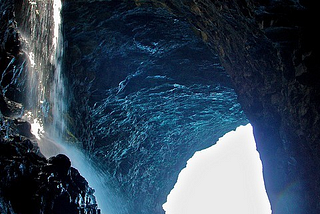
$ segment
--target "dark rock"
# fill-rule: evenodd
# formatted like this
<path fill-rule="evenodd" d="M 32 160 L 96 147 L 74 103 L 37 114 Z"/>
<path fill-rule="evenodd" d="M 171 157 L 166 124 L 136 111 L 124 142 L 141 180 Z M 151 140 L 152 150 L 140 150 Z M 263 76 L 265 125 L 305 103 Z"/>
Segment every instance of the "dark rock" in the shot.
<path fill-rule="evenodd" d="M 14 5 L 14 1 L 9 0 L 1 3 L 0 10 L 1 15 L 0 16 L 0 75 L 0 97 L 1 109 L 2 113 L 7 114 L 5 104 L 2 99 L 6 99 L 6 103 L 8 104 L 8 101 L 17 102 L 21 102 L 21 88 L 17 82 L 17 78 L 21 73 L 23 65 L 23 54 L 21 54 L 21 49 L 19 36 L 17 31 L 17 27 L 15 19 Z M 9 116 L 10 112 L 6 115 Z"/>
<path fill-rule="evenodd" d="M 12 116 L 13 117 L 21 117 L 23 114 L 24 109 L 21 103 L 16 102 L 11 100 L 6 97 L 1 97 L 3 98 L 0 98 L 1 107 L 0 110 L 3 115 L 8 117 Z"/>
<path fill-rule="evenodd" d="M 0 186 L 1 200 L 0 213 L 9 213 L 9 209 L 16 213 L 28 214 L 43 213 L 62 214 L 66 213 L 71 214 L 73 213 L 78 214 L 80 209 L 86 209 L 88 212 L 95 213 L 99 212 L 93 195 L 94 191 L 89 186 L 85 179 L 78 173 L 76 169 L 71 168 L 70 160 L 64 155 L 59 155 L 52 157 L 49 161 L 33 152 L 33 143 L 27 139 L 21 142 L 0 140 L 0 176 L 1 182 Z M 93 200 L 89 201 L 85 198 L 92 198 Z"/>
<path fill-rule="evenodd" d="M 19 134 L 29 138 L 33 137 L 33 134 L 31 132 L 31 124 L 29 122 L 20 120 L 18 119 L 14 120 L 15 126 Z"/>
<path fill-rule="evenodd" d="M 1 95 L 0 96 L 0 108 L 1 114 L 6 116 L 10 116 L 11 112 L 8 106 L 7 107 L 7 102 L 6 102 L 4 97 Z"/>
<path fill-rule="evenodd" d="M 23 106 L 28 108 L 35 107 L 33 97 L 37 96 L 39 92 L 36 90 L 27 91 L 25 87 L 27 71 L 26 65 L 28 60 L 26 54 L 22 53 L 21 36 L 17 30 L 17 20 L 20 21 L 19 32 L 25 33 L 26 36 L 31 33 L 27 29 L 29 25 L 27 17 L 31 15 L 28 7 L 32 2 L 16 0 L 1 1 L 0 8 L 0 126 L 0 213 L 8 213 L 35 214 L 39 213 L 54 214 L 77 214 L 84 210 L 89 213 L 98 213 L 100 212 L 95 201 L 94 190 L 89 187 L 87 181 L 72 167 L 69 159 L 64 155 L 58 155 L 49 161 L 40 153 L 39 148 L 36 143 L 32 142 L 34 138 L 30 131 L 31 125 L 27 122 L 19 119 L 22 115 L 24 110 Z M 42 35 L 34 35 L 38 41 L 36 48 L 43 50 L 35 60 L 45 57 L 49 59 L 47 50 L 52 47 L 52 36 L 51 29 L 46 29 Z M 50 14 L 52 2 L 48 1 L 39 1 L 39 6 L 41 3 L 41 12 Z M 52 71 L 50 60 L 47 60 L 39 70 L 44 71 Z M 39 18 L 39 20 L 48 24 L 52 23 L 52 16 L 47 19 Z M 41 29 L 38 24 L 35 29 Z M 46 73 L 49 79 L 50 74 Z M 33 109 L 35 113 L 38 109 Z M 24 50 L 28 49 L 24 46 Z"/>
<path fill-rule="evenodd" d="M 49 159 L 49 164 L 53 164 L 52 165 L 55 171 L 56 170 L 59 175 L 59 176 L 64 177 L 68 175 L 70 170 L 71 164 L 71 162 L 68 157 L 62 154 L 58 154 L 58 155 Z"/>

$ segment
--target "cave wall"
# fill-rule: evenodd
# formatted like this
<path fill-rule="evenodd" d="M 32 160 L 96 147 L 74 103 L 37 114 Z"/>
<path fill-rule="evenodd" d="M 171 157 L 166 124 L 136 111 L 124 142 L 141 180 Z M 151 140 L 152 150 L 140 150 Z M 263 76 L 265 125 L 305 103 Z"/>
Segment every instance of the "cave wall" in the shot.
<path fill-rule="evenodd" d="M 209 47 L 217 53 L 223 66 L 231 77 L 242 107 L 253 126 L 258 149 L 263 162 L 266 187 L 272 207 L 274 213 L 318 213 L 319 205 L 319 126 L 319 84 L 317 80 L 319 76 L 319 64 L 317 60 L 319 56 L 319 44 L 316 39 L 319 34 L 313 24 L 316 19 L 315 5 L 307 1 L 252 1 L 248 0 L 218 1 L 201 0 L 195 1 L 180 0 L 144 1 L 124 1 L 121 7 L 121 11 L 130 10 L 136 6 L 141 8 L 146 7 L 163 8 L 178 17 L 185 19 L 192 25 L 195 32 Z"/>
<path fill-rule="evenodd" d="M 127 201 L 128 213 L 163 213 L 162 205 L 177 180 L 178 174 L 195 151 L 209 147 L 227 132 L 248 122 L 238 102 L 230 78 L 221 65 L 216 53 L 205 45 L 185 18 L 175 16 L 164 8 L 147 5 L 139 7 L 132 1 L 107 1 L 89 2 L 65 1 L 63 8 L 64 39 L 66 44 L 64 70 L 66 74 L 70 93 L 69 103 L 71 119 L 69 129 L 74 134 L 76 142 L 81 142 L 93 159 L 119 183 L 115 188 L 121 191 Z"/>
<path fill-rule="evenodd" d="M 16 29 L 16 24 L 14 18 L 14 8 L 11 2 L 3 2 L 0 7 L 2 14 L 0 21 L 1 22 L 0 35 L 1 40 L 0 53 L 0 58 L 1 80 L 0 90 L 1 111 L 3 114 L 8 115 L 11 113 L 9 109 L 10 108 L 6 108 L 6 102 L 4 96 L 10 97 L 11 100 L 21 101 L 21 93 L 13 86 L 12 76 L 18 76 L 21 65 L 24 59 L 20 53 L 20 43 Z"/>
<path fill-rule="evenodd" d="M 233 80 L 238 96 L 239 101 L 253 126 L 258 149 L 263 163 L 266 188 L 272 205 L 273 213 L 319 213 L 319 85 L 318 80 L 319 76 L 319 43 L 317 39 L 319 33 L 313 24 L 316 17 L 315 5 L 309 1 L 210 1 L 203 0 L 197 1 L 181 1 L 155 1 L 153 5 L 169 7 L 172 12 L 188 17 L 191 23 L 199 30 L 199 34 L 208 45 L 218 51 L 221 62 Z M 135 1 L 139 4 L 144 4 L 144 1 Z"/>

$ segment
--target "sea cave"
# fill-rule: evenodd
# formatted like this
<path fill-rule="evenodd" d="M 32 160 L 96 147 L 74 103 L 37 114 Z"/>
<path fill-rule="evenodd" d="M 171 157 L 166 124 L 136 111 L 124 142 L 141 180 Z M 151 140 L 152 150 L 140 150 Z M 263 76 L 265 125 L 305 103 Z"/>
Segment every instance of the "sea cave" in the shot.
<path fill-rule="evenodd" d="M 214 146 L 223 135 L 239 127 L 250 123 L 263 169 L 263 178 L 266 192 L 273 214 L 320 214 L 320 133 L 319 34 L 315 24 L 317 15 L 315 2 L 299 0 L 232 0 L 226 1 L 185 0 L 0 0 L 0 118 L 1 123 L 0 142 L 0 214 L 77 214 L 81 213 L 100 214 L 165 214 L 163 207 L 178 178 L 180 171 L 186 167 L 187 162 L 196 152 Z"/>

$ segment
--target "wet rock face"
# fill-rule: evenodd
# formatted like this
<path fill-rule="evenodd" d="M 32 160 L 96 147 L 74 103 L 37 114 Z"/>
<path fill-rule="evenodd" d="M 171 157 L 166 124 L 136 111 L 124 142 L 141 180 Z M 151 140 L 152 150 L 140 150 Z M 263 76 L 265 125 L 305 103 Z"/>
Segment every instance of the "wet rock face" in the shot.
<path fill-rule="evenodd" d="M 232 79 L 240 102 L 248 118 L 253 126 L 258 148 L 262 158 L 267 191 L 271 202 L 274 213 L 319 213 L 319 146 L 319 83 L 314 80 L 319 79 L 319 46 L 318 38 L 319 33 L 311 23 L 316 17 L 315 4 L 305 1 L 208 1 L 204 0 L 196 1 L 161 1 L 175 13 L 188 17 L 191 23 L 198 29 L 201 36 L 210 46 L 218 52 L 221 62 Z M 153 5 L 160 6 L 159 1 L 155 1 Z"/>
<path fill-rule="evenodd" d="M 20 52 L 20 47 L 21 43 L 19 39 L 18 33 L 16 29 L 17 26 L 15 21 L 14 12 L 14 8 L 13 1 L 5 1 L 1 3 L 0 10 L 1 14 L 0 19 L 0 69 L 1 73 L 0 84 L 0 94 L 1 112 L 6 115 L 12 114 L 12 108 L 8 107 L 8 101 L 17 102 L 21 102 L 22 98 L 21 88 L 17 87 L 16 78 L 13 78 L 21 75 L 21 70 L 24 59 L 24 54 Z"/>
<path fill-rule="evenodd" d="M 91 211 L 91 213 L 98 213 L 98 211 L 93 194 L 94 191 L 89 187 L 85 179 L 81 176 L 77 170 L 71 167 L 70 159 L 63 155 L 58 155 L 47 160 L 40 154 L 37 147 L 29 140 L 23 137 L 15 136 L 10 136 L 11 139 L 6 140 L 2 139 L 0 143 L 0 176 L 1 180 L 0 189 L 0 213 L 23 213 L 28 214 L 45 213 L 60 214 L 65 213 L 76 214 L 86 209 Z"/>
<path fill-rule="evenodd" d="M 76 2 L 66 1 L 63 8 L 64 38 L 68 45 L 65 51 L 65 68 L 70 94 L 74 94 L 70 101 L 70 112 L 74 121 L 71 125 L 73 132 L 104 170 L 108 171 L 120 184 L 117 188 L 122 191 L 128 202 L 128 213 L 163 213 L 162 205 L 177 179 L 178 174 L 195 151 L 205 148 L 213 144 L 225 133 L 247 122 L 238 102 L 229 77 L 219 62 L 217 57 L 194 32 L 186 20 L 169 13 L 166 9 L 146 6 L 138 7 L 132 2 Z"/>
<path fill-rule="evenodd" d="M 30 132 L 30 124 L 25 121 L 2 116 L 0 111 L 0 202 L 0 213 L 8 213 L 35 214 L 39 213 L 60 214 L 68 213 L 73 214 L 84 213 L 85 210 L 94 214 L 100 213 L 96 203 L 93 189 L 89 187 L 87 181 L 81 176 L 77 170 L 72 167 L 69 158 L 64 155 L 60 154 L 47 160 L 41 153 L 33 135 Z"/>
<path fill-rule="evenodd" d="M 319 79 L 319 43 L 316 39 L 319 33 L 313 25 L 316 15 L 314 4 L 306 1 L 213 1 L 202 0 L 198 1 L 170 0 L 168 1 L 134 1 L 137 7 L 147 7 L 164 8 L 179 17 L 185 18 L 193 25 L 196 32 L 211 48 L 217 52 L 223 66 L 231 77 L 238 95 L 238 99 L 254 128 L 255 135 L 263 163 L 267 191 L 272 204 L 273 213 L 317 213 L 320 171 L 319 164 L 319 117 L 319 85 L 317 79 Z M 133 10 L 132 2 L 123 2 L 122 10 Z M 116 33 L 115 39 L 104 44 L 115 44 L 111 41 L 122 41 L 120 36 Z M 79 57 L 83 51 L 79 48 L 72 47 Z M 123 21 L 135 23 L 131 20 L 140 20 L 136 17 L 131 15 L 132 19 Z M 107 78 L 114 84 L 119 84 L 115 78 Z M 117 70 L 124 70 L 120 62 Z M 84 68 L 80 66 L 78 70 L 80 71 Z M 96 4 L 91 1 L 91 5 Z M 123 40 L 127 44 L 128 40 Z M 152 47 L 151 43 L 148 47 Z"/>
<path fill-rule="evenodd" d="M 93 213 L 100 213 L 93 194 L 94 190 L 89 187 L 85 179 L 81 176 L 77 170 L 71 167 L 70 159 L 63 155 L 59 155 L 48 160 L 44 158 L 35 142 L 35 137 L 30 133 L 31 125 L 27 122 L 22 120 L 21 117 L 24 112 L 24 108 L 30 100 L 27 101 L 25 91 L 24 84 L 22 76 L 27 74 L 26 67 L 27 55 L 22 52 L 21 43 L 21 35 L 17 30 L 16 14 L 22 16 L 21 10 L 17 10 L 23 1 L 2 1 L 0 5 L 0 118 L 0 213 L 22 213 L 26 214 L 47 213 L 56 214 L 75 213 L 75 214 L 88 212 Z"/>

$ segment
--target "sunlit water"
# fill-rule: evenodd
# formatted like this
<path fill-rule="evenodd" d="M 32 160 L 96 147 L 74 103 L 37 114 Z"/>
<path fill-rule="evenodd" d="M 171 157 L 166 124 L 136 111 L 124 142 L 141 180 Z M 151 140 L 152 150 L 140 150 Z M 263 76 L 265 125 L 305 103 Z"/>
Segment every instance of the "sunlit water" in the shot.
<path fill-rule="evenodd" d="M 205 150 L 197 152 L 188 162 L 186 168 L 181 171 L 177 182 L 174 188 L 168 196 L 167 201 L 163 206 L 167 214 L 210 214 L 214 213 L 221 214 L 271 214 L 270 204 L 265 190 L 262 172 L 262 165 L 256 147 L 252 132 L 252 128 L 249 123 L 248 125 L 239 127 L 234 131 L 228 133 L 219 140 L 217 144 Z"/>
<path fill-rule="evenodd" d="M 112 205 L 111 198 L 116 198 L 106 185 L 108 176 L 95 168 L 93 163 L 89 161 L 83 152 L 78 148 L 62 140 L 62 136 L 66 129 L 64 118 L 67 110 L 65 102 L 66 96 L 64 86 L 64 80 L 61 67 L 63 52 L 63 45 L 61 29 L 61 17 L 60 13 L 62 5 L 60 0 L 53 0 L 54 32 L 52 44 L 53 47 L 47 57 L 42 57 L 47 60 L 55 67 L 53 81 L 50 86 L 44 85 L 43 76 L 44 71 L 41 65 L 46 64 L 39 59 L 35 60 L 35 54 L 39 55 L 36 48 L 42 41 L 33 38 L 36 29 L 33 25 L 37 22 L 37 15 L 39 15 L 39 7 L 45 3 L 38 1 L 29 1 L 31 11 L 30 15 L 31 31 L 31 39 L 24 37 L 25 52 L 29 59 L 28 76 L 28 80 L 27 89 L 30 103 L 27 107 L 32 108 L 24 114 L 23 118 L 29 121 L 31 125 L 31 131 L 38 141 L 40 151 L 48 158 L 60 154 L 65 154 L 70 158 L 73 167 L 77 168 L 82 176 L 85 177 L 91 187 L 95 189 L 95 194 L 99 208 L 102 214 L 113 214 L 117 213 Z M 50 111 L 52 116 L 52 126 L 44 130 L 42 119 L 43 115 L 48 116 Z M 50 97 L 48 101 L 50 102 L 49 108 L 46 107 L 47 102 L 44 93 L 46 87 L 50 92 Z M 45 53 L 49 50 L 42 50 Z"/>
<path fill-rule="evenodd" d="M 70 158 L 72 164 L 88 182 L 89 184 L 95 191 L 94 195 L 95 195 L 97 202 L 99 210 L 100 209 L 102 214 L 113 214 L 118 213 L 113 204 L 115 199 L 117 198 L 107 185 L 108 181 L 107 182 L 108 175 L 104 173 L 98 169 L 94 167 L 94 165 L 83 152 L 74 146 L 66 144 L 66 143 L 58 139 L 52 139 L 44 133 L 38 142 L 39 142 L 40 151 L 47 157 L 54 156 L 58 154 L 64 154 Z"/>
<path fill-rule="evenodd" d="M 108 181 L 104 179 L 109 178 L 106 174 L 94 167 L 94 164 L 87 158 L 83 152 L 74 146 L 68 144 L 64 142 L 58 138 L 53 138 L 44 131 L 42 121 L 34 117 L 31 112 L 27 112 L 24 116 L 24 119 L 30 121 L 31 127 L 31 132 L 37 139 L 38 144 L 41 152 L 45 157 L 49 158 L 58 154 L 63 154 L 67 155 L 70 159 L 73 167 L 77 169 L 83 177 L 85 177 L 89 184 L 95 191 L 95 196 L 100 210 L 102 214 L 113 214 L 118 213 L 114 208 L 112 204 L 116 198 L 115 194 L 111 191 L 109 189 L 107 185 Z"/>

